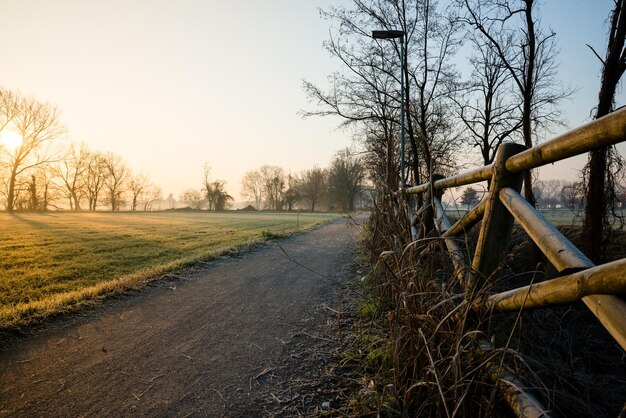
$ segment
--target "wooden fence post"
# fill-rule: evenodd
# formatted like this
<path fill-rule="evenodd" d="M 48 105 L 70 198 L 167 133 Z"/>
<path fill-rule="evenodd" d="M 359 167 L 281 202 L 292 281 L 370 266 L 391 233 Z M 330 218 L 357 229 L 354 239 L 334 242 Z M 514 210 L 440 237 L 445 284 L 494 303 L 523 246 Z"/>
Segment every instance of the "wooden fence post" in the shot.
<path fill-rule="evenodd" d="M 444 188 L 438 189 L 434 188 L 434 183 L 437 181 L 445 178 L 445 176 L 440 174 L 433 174 L 432 178 L 431 187 L 429 189 L 430 193 L 428 196 L 430 202 L 433 209 L 433 227 L 438 228 L 439 235 L 442 233 L 441 228 L 437 223 L 437 217 L 434 199 L 438 199 L 440 203 L 445 190 Z"/>
<path fill-rule="evenodd" d="M 444 191 L 438 192 L 434 187 L 434 182 L 444 178 L 445 176 L 438 174 L 433 174 L 429 186 L 426 191 L 423 203 L 423 208 L 421 217 L 418 238 L 425 238 L 431 235 L 435 229 L 433 199 L 434 196 L 441 196 Z"/>
<path fill-rule="evenodd" d="M 471 293 L 476 287 L 481 288 L 485 279 L 490 276 L 499 264 L 501 256 L 510 240 L 514 218 L 500 201 L 499 196 L 500 188 L 509 187 L 517 191 L 520 190 L 523 178 L 523 172 L 517 173 L 512 173 L 507 170 L 505 164 L 509 157 L 527 149 L 524 145 L 509 143 L 502 143 L 499 148 L 493 167 L 492 178 L 486 200 L 485 211 L 475 252 L 472 263 L 472 271 L 469 278 L 467 291 Z"/>

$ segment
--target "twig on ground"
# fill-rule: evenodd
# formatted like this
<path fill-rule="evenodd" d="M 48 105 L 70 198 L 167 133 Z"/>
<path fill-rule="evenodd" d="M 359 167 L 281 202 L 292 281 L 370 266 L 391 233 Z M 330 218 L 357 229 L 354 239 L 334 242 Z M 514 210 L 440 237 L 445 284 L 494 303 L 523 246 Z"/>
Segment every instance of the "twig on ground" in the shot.
<path fill-rule="evenodd" d="M 254 377 L 255 380 L 258 379 L 273 370 L 272 368 L 268 367 L 267 367 L 258 374 Z"/>
<path fill-rule="evenodd" d="M 224 403 L 228 403 L 227 402 L 220 392 L 216 389 L 213 389 L 220 397 Z"/>
<path fill-rule="evenodd" d="M 154 386 L 154 383 L 153 383 L 147 387 L 145 390 L 138 395 L 137 395 L 134 393 L 132 393 L 134 397 L 138 400 L 140 400 L 145 393 Z"/>

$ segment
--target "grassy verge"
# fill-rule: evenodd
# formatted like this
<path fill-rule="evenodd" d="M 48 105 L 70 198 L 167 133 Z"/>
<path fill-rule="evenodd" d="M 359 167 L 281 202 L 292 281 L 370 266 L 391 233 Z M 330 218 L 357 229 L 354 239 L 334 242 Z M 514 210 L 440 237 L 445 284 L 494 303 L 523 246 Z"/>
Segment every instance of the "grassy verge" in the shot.
<path fill-rule="evenodd" d="M 342 353 L 341 367 L 351 371 L 356 384 L 352 386 L 352 396 L 344 410 L 346 416 L 400 416 L 399 405 L 394 395 L 393 356 L 392 344 L 389 333 L 389 325 L 386 319 L 386 315 L 391 308 L 385 299 L 381 299 L 377 291 L 377 278 L 380 273 L 373 268 L 360 282 L 356 283 L 353 292 L 355 296 L 352 308 L 354 314 L 351 318 L 349 340 Z"/>
<path fill-rule="evenodd" d="M 26 325 L 50 315 L 76 308 L 96 299 L 119 293 L 156 278 L 169 271 L 205 261 L 236 248 L 287 234 L 338 218 L 337 214 L 323 213 L 250 213 L 228 212 L 218 213 L 196 212 L 179 213 L 169 212 L 147 213 L 60 213 L 0 215 L 0 330 Z"/>

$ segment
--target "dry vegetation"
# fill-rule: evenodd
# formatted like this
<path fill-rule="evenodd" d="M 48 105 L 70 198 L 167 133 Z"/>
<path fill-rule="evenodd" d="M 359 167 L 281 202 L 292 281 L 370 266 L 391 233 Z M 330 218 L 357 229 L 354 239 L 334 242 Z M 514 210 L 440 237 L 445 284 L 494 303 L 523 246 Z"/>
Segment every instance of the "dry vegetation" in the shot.
<path fill-rule="evenodd" d="M 61 312 L 104 296 L 124 291 L 155 278 L 171 270 L 207 260 L 243 245 L 282 235 L 336 218 L 338 214 L 306 213 L 227 213 L 188 212 L 129 213 L 38 213 L 0 214 L 0 330 L 31 323 L 51 314 Z"/>
<path fill-rule="evenodd" d="M 501 387 L 496 386 L 490 373 L 502 368 L 514 372 L 523 379 L 529 393 L 537 397 L 553 416 L 585 417 L 590 416 L 617 416 L 622 409 L 626 395 L 626 361 L 620 348 L 583 304 L 507 314 L 478 315 L 469 308 L 473 300 L 489 293 L 545 279 L 552 273 L 545 260 L 536 257 L 523 232 L 516 228 L 498 275 L 492 277 L 488 286 L 473 294 L 466 303 L 447 253 L 440 248 L 420 256 L 425 242 L 412 242 L 405 227 L 408 220 L 403 214 L 394 215 L 393 205 L 382 201 L 375 211 L 364 236 L 364 245 L 374 268 L 363 280 L 358 324 L 353 332 L 353 343 L 345 355 L 345 364 L 358 367 L 362 389 L 349 407 L 350 415 L 373 416 L 511 416 L 511 411 L 502 399 Z M 623 256 L 626 240 L 623 232 L 615 235 L 613 250 L 617 258 Z M 474 229 L 462 243 L 464 250 L 471 254 L 476 237 Z M 569 237 L 580 234 L 580 226 L 562 228 Z"/>

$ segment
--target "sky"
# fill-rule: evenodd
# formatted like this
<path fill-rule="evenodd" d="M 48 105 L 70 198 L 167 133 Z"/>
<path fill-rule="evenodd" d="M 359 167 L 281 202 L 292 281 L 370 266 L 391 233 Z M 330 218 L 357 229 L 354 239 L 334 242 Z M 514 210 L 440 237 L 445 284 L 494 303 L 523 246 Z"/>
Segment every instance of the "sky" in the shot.
<path fill-rule="evenodd" d="M 66 141 L 86 143 L 90 149 L 120 154 L 135 173 L 143 172 L 167 194 L 177 196 L 187 188 L 200 189 L 204 162 L 212 166 L 212 178 L 225 180 L 228 191 L 239 201 L 240 180 L 244 173 L 267 163 L 295 173 L 316 165 L 326 166 L 337 151 L 352 144 L 351 134 L 336 129 L 340 121 L 335 118 L 300 118 L 299 110 L 313 108 L 302 89 L 302 78 L 326 87 L 326 76 L 342 67 L 321 47 L 332 24 L 319 16 L 318 8 L 350 3 L 346 0 L 241 0 L 236 2 L 216 0 L 89 0 L 0 0 L 0 35 L 3 59 L 0 68 L 0 85 L 57 105 L 67 129 Z M 541 4 L 542 24 L 558 32 L 560 71 L 564 85 L 579 89 L 575 97 L 563 104 L 564 115 L 571 128 L 588 121 L 591 108 L 595 105 L 599 83 L 599 62 L 584 44 L 590 44 L 603 53 L 606 42 L 606 20 L 612 5 L 612 0 L 546 0 Z M 583 157 L 541 170 L 546 178 L 574 178 L 585 159 Z"/>

